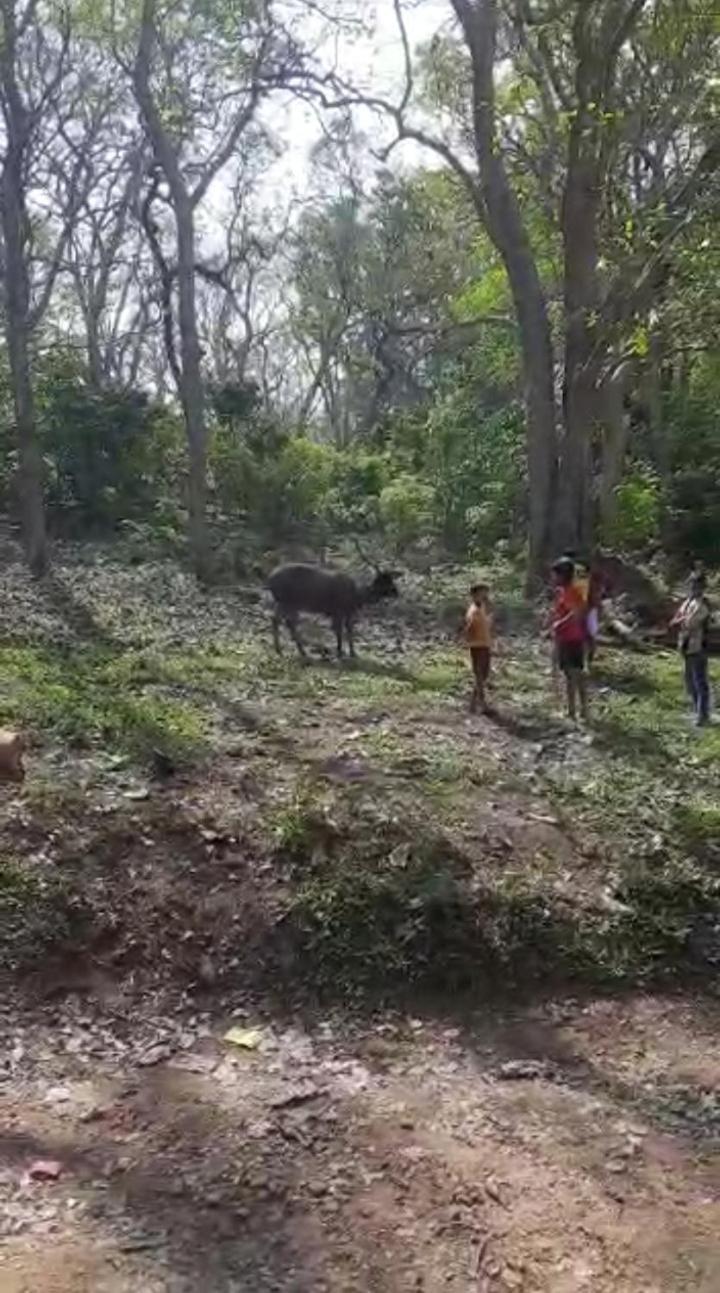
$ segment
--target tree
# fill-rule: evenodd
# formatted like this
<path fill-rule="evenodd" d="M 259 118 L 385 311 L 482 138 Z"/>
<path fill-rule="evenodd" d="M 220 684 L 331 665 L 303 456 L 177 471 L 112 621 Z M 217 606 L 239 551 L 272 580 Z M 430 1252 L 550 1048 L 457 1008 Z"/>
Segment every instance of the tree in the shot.
<path fill-rule="evenodd" d="M 0 218 L 3 236 L 4 317 L 19 460 L 19 489 L 23 542 L 28 563 L 34 575 L 42 575 L 48 566 L 48 555 L 44 508 L 42 457 L 38 443 L 33 374 L 32 342 L 35 331 L 47 308 L 70 228 L 81 180 L 77 165 L 69 164 L 67 204 L 61 215 L 61 228 L 48 255 L 38 258 L 43 236 L 28 196 L 48 136 L 57 130 L 61 117 L 60 97 L 69 73 L 70 29 L 53 25 L 54 9 L 29 0 L 21 7 L 16 0 L 0 0 L 0 99 L 4 128 L 4 147 L 0 177 Z M 31 268 L 39 259 L 45 271 L 33 276 Z"/>
<path fill-rule="evenodd" d="M 484 265 L 475 220 L 463 189 L 445 172 L 420 171 L 407 179 L 384 171 L 364 198 L 359 184 L 345 183 L 338 197 L 330 197 L 303 216 L 292 242 L 291 265 L 296 301 L 292 316 L 295 335 L 307 358 L 310 375 L 299 418 L 321 417 L 337 443 L 372 434 L 392 410 L 428 403 L 444 369 L 480 337 L 482 328 L 499 326 L 512 336 L 514 323 L 505 311 L 472 310 L 469 291 Z"/>
<path fill-rule="evenodd" d="M 240 151 L 244 136 L 247 149 L 255 146 L 251 131 L 262 96 L 282 82 L 285 66 L 297 67 L 297 49 L 274 20 L 270 6 L 244 5 L 232 20 L 222 2 L 206 4 L 191 0 L 178 5 L 156 0 L 142 0 L 136 49 L 130 70 L 133 89 L 154 157 L 144 209 L 144 226 L 154 252 L 157 270 L 163 280 L 166 343 L 183 410 L 188 440 L 190 544 L 194 564 L 199 576 L 207 570 L 206 493 L 207 427 L 196 287 L 197 261 L 196 214 L 215 179 Z M 158 202 L 168 205 L 174 226 L 174 255 L 171 259 L 163 250 Z M 176 321 L 173 316 L 173 297 L 177 299 Z M 175 351 L 175 323 L 180 343 Z"/>
<path fill-rule="evenodd" d="M 716 85 L 709 75 L 717 55 L 717 24 L 710 11 L 683 0 L 652 6 L 645 0 L 578 0 L 560 7 L 551 0 L 449 0 L 458 33 L 449 41 L 438 36 L 429 53 L 435 100 L 455 124 L 442 134 L 411 115 L 415 83 L 401 0 L 394 0 L 406 55 L 407 85 L 399 104 L 358 90 L 336 78 L 334 100 L 321 90 L 325 102 L 340 107 L 362 103 L 390 115 L 397 129 L 397 142 L 410 138 L 433 150 L 460 179 L 503 263 L 517 320 L 523 361 L 528 444 L 530 569 L 536 574 L 552 544 L 584 544 L 591 539 L 595 510 L 591 487 L 596 440 L 622 439 L 623 394 L 631 369 L 623 366 L 632 337 L 672 270 L 672 251 L 691 220 L 717 196 L 720 138 L 715 121 Z M 617 448 L 603 459 L 617 473 Z"/>
<path fill-rule="evenodd" d="M 103 89 L 103 71 L 93 51 L 71 28 L 69 12 L 52 1 L 28 0 L 23 8 L 14 0 L 0 0 L 0 101 L 4 130 L 4 144 L 0 177 L 0 220 L 3 236 L 4 319 L 18 449 L 20 506 L 24 547 L 31 570 L 38 576 L 48 567 L 48 553 L 43 498 L 43 461 L 38 441 L 34 370 L 41 328 L 52 305 L 59 281 L 67 268 L 67 255 L 79 214 L 97 180 L 91 159 L 107 118 L 109 100 Z"/>

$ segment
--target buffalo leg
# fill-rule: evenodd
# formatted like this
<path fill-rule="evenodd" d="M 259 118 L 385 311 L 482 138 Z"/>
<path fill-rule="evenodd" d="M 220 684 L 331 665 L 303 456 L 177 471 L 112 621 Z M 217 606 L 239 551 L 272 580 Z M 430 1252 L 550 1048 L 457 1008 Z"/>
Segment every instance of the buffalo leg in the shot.
<path fill-rule="evenodd" d="M 343 650 L 343 622 L 341 618 L 338 617 L 333 619 L 333 627 L 336 635 L 337 649 L 337 655 L 340 660 L 342 658 Z"/>
<path fill-rule="evenodd" d="M 306 659 L 306 652 L 298 631 L 298 616 L 296 612 L 285 612 L 284 617 L 287 629 L 301 656 Z"/>
<path fill-rule="evenodd" d="M 348 617 L 345 621 L 345 627 L 350 657 L 355 659 L 354 626 L 352 617 Z"/>

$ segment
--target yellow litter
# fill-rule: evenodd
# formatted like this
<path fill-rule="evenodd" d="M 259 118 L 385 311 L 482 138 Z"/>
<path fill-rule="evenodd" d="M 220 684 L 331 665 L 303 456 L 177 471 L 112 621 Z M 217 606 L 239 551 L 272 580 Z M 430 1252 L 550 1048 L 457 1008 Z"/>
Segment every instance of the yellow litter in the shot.
<path fill-rule="evenodd" d="M 256 1029 L 245 1029 L 237 1027 L 231 1027 L 224 1035 L 224 1040 L 229 1043 L 242 1049 L 249 1050 L 254 1050 L 258 1048 L 262 1039 L 262 1035 L 260 1031 Z"/>

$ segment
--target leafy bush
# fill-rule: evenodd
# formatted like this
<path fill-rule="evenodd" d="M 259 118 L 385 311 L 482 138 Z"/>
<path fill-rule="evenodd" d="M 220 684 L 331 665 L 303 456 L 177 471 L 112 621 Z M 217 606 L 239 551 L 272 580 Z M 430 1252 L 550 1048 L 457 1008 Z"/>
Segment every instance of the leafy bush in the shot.
<path fill-rule="evenodd" d="M 435 491 L 432 485 L 408 473 L 402 473 L 383 488 L 379 498 L 379 513 L 388 538 L 398 552 L 434 532 Z"/>
<path fill-rule="evenodd" d="M 683 387 L 670 393 L 665 403 L 664 411 L 667 445 L 667 503 L 663 527 L 663 537 L 667 548 L 682 557 L 684 563 L 691 557 L 701 557 L 710 564 L 720 563 L 720 428 L 717 412 L 720 395 L 720 373 L 716 362 L 708 358 L 697 363 L 688 389 Z"/>
<path fill-rule="evenodd" d="M 50 515 L 56 526 L 75 531 L 115 529 L 121 521 L 149 517 L 181 467 L 184 439 L 178 419 L 139 391 L 93 390 L 77 362 L 61 353 L 54 355 L 42 374 L 37 397 L 41 442 L 48 466 L 47 497 Z"/>
<path fill-rule="evenodd" d="M 655 473 L 647 469 L 637 469 L 620 484 L 616 491 L 616 512 L 613 522 L 607 528 L 604 540 L 614 547 L 634 551 L 642 551 L 656 541 L 659 535 L 662 507 L 662 487 Z"/>
<path fill-rule="evenodd" d="M 471 387 L 453 391 L 433 409 L 429 421 L 428 473 L 437 483 L 441 532 L 447 544 L 460 552 L 472 547 L 480 551 L 490 551 L 497 541 L 512 533 L 522 532 L 525 512 L 525 439 L 523 414 L 518 406 L 511 405 L 483 418 L 479 418 L 476 398 Z"/>

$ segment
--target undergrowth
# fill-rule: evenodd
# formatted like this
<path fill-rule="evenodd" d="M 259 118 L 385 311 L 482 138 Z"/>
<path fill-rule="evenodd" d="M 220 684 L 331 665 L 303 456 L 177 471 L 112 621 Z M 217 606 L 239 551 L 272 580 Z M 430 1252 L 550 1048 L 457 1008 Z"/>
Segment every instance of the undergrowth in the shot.
<path fill-rule="evenodd" d="M 1 859 L 0 864 L 0 970 L 12 970 L 21 966 L 25 969 L 42 959 L 48 947 L 69 943 L 80 922 L 81 904 L 61 875 L 51 870 L 44 874 L 23 865 L 15 859 Z"/>
<path fill-rule="evenodd" d="M 467 988 L 479 983 L 518 984 L 563 978 L 599 983 L 646 983 L 691 973 L 697 968 L 692 932 L 712 912 L 720 922 L 720 885 L 708 886 L 696 872 L 675 862 L 658 872 L 637 866 L 618 887 L 608 910 L 573 902 L 552 893 L 534 876 L 498 871 L 491 860 L 457 847 L 442 831 L 429 832 L 426 821 L 402 822 L 315 799 L 307 788 L 282 819 L 275 836 L 278 859 L 291 865 L 287 920 L 294 937 L 298 971 L 320 989 L 356 993 L 375 987 L 419 986 L 445 990 Z"/>

